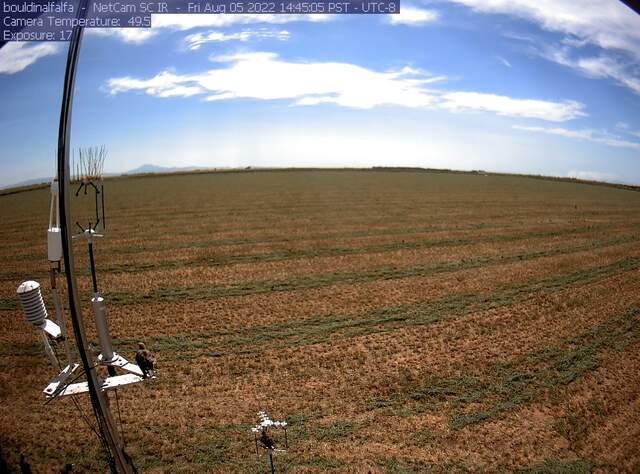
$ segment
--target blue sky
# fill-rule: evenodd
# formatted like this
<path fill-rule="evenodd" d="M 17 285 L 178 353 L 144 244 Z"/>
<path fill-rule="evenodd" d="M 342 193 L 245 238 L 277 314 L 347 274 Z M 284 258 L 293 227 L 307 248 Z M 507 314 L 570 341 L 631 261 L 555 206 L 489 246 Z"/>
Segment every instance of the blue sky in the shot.
<path fill-rule="evenodd" d="M 566 176 L 640 184 L 640 17 L 616 0 L 591 0 L 487 0 L 403 1 L 401 16 L 167 15 L 153 17 L 153 28 L 145 30 L 87 30 L 81 50 L 71 138 L 75 147 L 104 144 L 110 149 L 106 172 L 123 172 L 147 163 L 165 166 L 230 167 L 263 166 L 408 166 L 499 171 Z M 67 45 L 63 43 L 9 43 L 0 50 L 0 186 L 53 175 L 60 99 Z"/>

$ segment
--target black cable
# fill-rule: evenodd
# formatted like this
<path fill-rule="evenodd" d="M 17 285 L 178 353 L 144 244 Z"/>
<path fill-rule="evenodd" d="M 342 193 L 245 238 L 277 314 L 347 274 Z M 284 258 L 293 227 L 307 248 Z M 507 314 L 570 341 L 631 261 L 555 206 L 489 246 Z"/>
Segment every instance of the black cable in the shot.
<path fill-rule="evenodd" d="M 52 401 L 69 386 L 75 382 L 77 380 L 83 375 L 85 374 L 84 370 L 82 370 L 76 377 L 67 383 L 63 386 L 62 386 L 55 391 L 44 404 L 45 405 L 46 405 Z"/>
<path fill-rule="evenodd" d="M 103 446 L 105 445 L 105 441 L 102 436 L 97 429 L 91 422 L 91 421 L 84 411 L 76 398 L 76 395 L 70 395 L 71 398 L 85 424 L 94 432 L 100 441 Z"/>
<path fill-rule="evenodd" d="M 88 428 L 97 436 L 100 443 L 106 456 L 106 461 L 115 469 L 114 459 L 109 454 L 110 452 L 105 439 L 98 428 L 92 423 L 90 419 L 82 408 L 75 395 L 70 396 L 81 418 Z M 47 399 L 44 404 L 45 406 L 52 401 L 69 386 L 76 382 L 79 378 L 86 374 L 82 368 L 80 373 L 63 385 L 62 385 L 51 395 Z M 118 391 L 115 389 L 118 415 L 120 426 L 120 433 L 123 439 L 123 444 L 125 442 L 119 402 Z M 53 344 L 52 349 L 59 370 L 62 372 L 63 368 L 59 355 L 59 345 Z M 90 371 L 101 365 L 98 363 L 89 367 Z"/>
<path fill-rule="evenodd" d="M 100 221 L 99 210 L 99 202 L 98 195 L 100 192 L 97 187 L 92 181 L 91 184 L 93 187 L 95 191 L 95 214 L 96 222 L 95 226 L 96 230 Z"/>
<path fill-rule="evenodd" d="M 96 427 L 91 423 L 90 419 L 86 416 L 75 396 L 76 395 L 70 395 L 71 398 L 85 424 L 89 427 L 89 429 L 95 433 L 103 447 L 106 447 L 106 442 L 98 431 Z M 58 394 L 62 392 L 65 388 L 73 383 L 84 374 L 84 370 L 74 378 L 74 379 L 60 388 L 53 394 L 50 397 L 43 405 L 46 405 L 55 399 Z M 55 355 L 58 366 L 61 371 L 63 370 L 57 352 L 57 346 L 54 346 L 53 350 Z"/>
<path fill-rule="evenodd" d="M 120 428 L 120 433 L 122 438 L 123 444 L 126 448 L 126 440 L 124 436 L 124 429 L 121 417 L 121 413 L 120 409 L 119 402 L 118 390 L 116 388 L 115 390 L 116 405 L 117 409 L 118 417 Z"/>
<path fill-rule="evenodd" d="M 56 361 L 58 365 L 59 370 L 61 371 L 63 370 L 62 367 L 60 360 L 59 356 L 58 358 L 57 344 L 55 344 L 52 348 Z"/>
<path fill-rule="evenodd" d="M 95 266 L 94 254 L 93 247 L 93 243 L 90 241 L 88 244 L 90 263 L 90 269 L 92 280 L 93 290 L 94 294 L 98 293 L 97 278 Z"/>
<path fill-rule="evenodd" d="M 104 187 L 101 183 L 100 189 L 102 208 L 101 206 L 102 214 L 102 224 L 103 230 L 106 230 L 106 226 L 104 200 Z"/>
<path fill-rule="evenodd" d="M 92 410 L 98 424 L 100 434 L 98 435 L 103 448 L 104 455 L 112 473 L 117 474 L 116 464 L 115 459 L 112 455 L 110 450 L 106 439 L 102 433 L 106 432 L 107 429 L 105 420 L 100 416 L 96 407 L 92 403 Z"/>

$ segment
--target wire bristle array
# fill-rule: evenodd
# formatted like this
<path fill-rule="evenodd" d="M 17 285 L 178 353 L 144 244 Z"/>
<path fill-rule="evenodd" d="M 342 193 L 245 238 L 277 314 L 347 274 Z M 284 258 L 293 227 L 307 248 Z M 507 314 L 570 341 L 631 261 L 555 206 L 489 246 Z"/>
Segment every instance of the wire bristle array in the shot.
<path fill-rule="evenodd" d="M 72 183 L 81 183 L 98 182 L 102 180 L 103 167 L 107 154 L 107 148 L 103 145 L 99 147 L 98 146 L 83 148 L 78 148 L 77 161 L 75 152 L 73 158 L 73 165 Z"/>

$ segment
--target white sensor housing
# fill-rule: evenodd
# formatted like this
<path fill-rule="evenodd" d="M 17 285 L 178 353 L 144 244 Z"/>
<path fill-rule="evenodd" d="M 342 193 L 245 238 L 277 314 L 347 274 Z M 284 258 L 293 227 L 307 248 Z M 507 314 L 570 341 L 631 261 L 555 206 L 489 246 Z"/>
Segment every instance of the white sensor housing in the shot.
<path fill-rule="evenodd" d="M 50 227 L 47 232 L 48 256 L 48 260 L 51 262 L 56 262 L 62 260 L 62 246 L 61 229 L 57 227 Z"/>
<path fill-rule="evenodd" d="M 47 319 L 47 311 L 42 296 L 39 283 L 34 281 L 25 281 L 18 287 L 17 292 L 25 315 L 28 322 L 47 333 L 52 337 L 56 339 L 62 336 L 60 328 L 57 324 Z"/>
<path fill-rule="evenodd" d="M 26 317 L 27 321 L 33 325 L 40 328 L 44 326 L 47 315 L 47 311 L 42 297 L 39 283 L 34 281 L 24 281 L 17 289 L 21 304 Z"/>
<path fill-rule="evenodd" d="M 51 200 L 49 225 L 47 233 L 48 259 L 51 262 L 60 262 L 62 258 L 62 243 L 59 212 L 59 189 L 58 182 L 55 178 L 51 183 L 50 191 L 51 193 Z"/>

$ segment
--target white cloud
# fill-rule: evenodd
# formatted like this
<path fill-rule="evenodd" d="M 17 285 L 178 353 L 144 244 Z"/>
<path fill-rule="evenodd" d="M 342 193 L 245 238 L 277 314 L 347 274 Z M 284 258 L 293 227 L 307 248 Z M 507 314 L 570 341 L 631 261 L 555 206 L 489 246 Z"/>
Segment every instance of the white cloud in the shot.
<path fill-rule="evenodd" d="M 507 116 L 531 118 L 559 122 L 569 120 L 586 115 L 583 104 L 572 101 L 555 102 L 542 100 L 520 99 L 497 95 L 472 92 L 450 92 L 430 88 L 434 84 L 447 79 L 442 76 L 432 76 L 408 66 L 397 71 L 378 72 L 354 64 L 331 62 L 290 62 L 282 60 L 274 53 L 257 52 L 211 58 L 225 66 L 197 74 L 182 75 L 167 71 L 161 73 L 149 79 L 141 79 L 129 77 L 112 78 L 107 83 L 107 90 L 113 95 L 129 91 L 141 91 L 154 97 L 185 97 L 201 95 L 208 101 L 216 101 L 242 98 L 264 100 L 290 100 L 292 105 L 307 106 L 330 103 L 345 107 L 365 109 L 385 105 L 414 108 L 444 109 L 453 112 L 489 112 Z"/>
<path fill-rule="evenodd" d="M 393 25 L 399 25 L 418 26 L 434 22 L 438 19 L 439 15 L 436 11 L 422 9 L 407 5 L 402 5 L 399 14 L 393 14 L 389 15 L 389 22 Z"/>
<path fill-rule="evenodd" d="M 584 180 L 594 181 L 609 182 L 615 181 L 619 178 L 615 174 L 603 172 L 582 170 L 570 170 L 567 175 L 568 177 L 573 178 Z"/>
<path fill-rule="evenodd" d="M 615 124 L 615 128 L 622 131 L 624 133 L 626 133 L 640 138 L 640 130 L 632 130 L 630 124 L 626 122 L 620 121 Z"/>
<path fill-rule="evenodd" d="M 16 42 L 7 42 L 0 50 L 0 74 L 14 74 L 20 72 L 40 59 L 44 57 L 58 53 L 60 49 L 59 43 L 47 42 L 38 43 Z"/>
<path fill-rule="evenodd" d="M 88 28 L 87 33 L 96 35 L 113 37 L 129 44 L 142 44 L 154 37 L 163 30 L 186 31 L 198 28 L 225 28 L 239 25 L 260 24 L 284 24 L 296 22 L 311 22 L 316 23 L 330 21 L 331 15 L 319 14 L 307 15 L 299 14 L 163 14 L 153 14 L 152 19 L 152 28 Z M 251 38 L 241 33 L 230 33 L 227 37 L 238 35 L 237 41 L 246 41 Z M 259 35 L 254 35 L 253 38 L 259 38 Z"/>
<path fill-rule="evenodd" d="M 444 94 L 444 102 L 441 107 L 454 111 L 480 111 L 493 112 L 499 115 L 533 118 L 557 122 L 565 121 L 587 115 L 583 110 L 585 105 L 574 101 L 552 102 L 548 101 L 527 99 L 515 99 L 510 97 L 491 94 L 472 92 L 454 92 Z"/>
<path fill-rule="evenodd" d="M 112 94 L 129 90 L 142 90 L 149 95 L 162 97 L 178 86 L 200 87 L 207 94 L 206 101 L 242 98 L 268 100 L 289 99 L 299 106 L 330 102 L 347 107 L 368 108 L 386 104 L 413 107 L 427 106 L 434 102 L 434 97 L 419 86 L 430 79 L 415 75 L 414 70 L 382 73 L 346 63 L 298 63 L 282 61 L 274 53 L 247 53 L 231 56 L 213 58 L 219 62 L 231 63 L 226 67 L 213 69 L 201 74 L 180 76 L 169 72 L 164 72 L 148 80 L 125 78 L 110 79 L 108 87 Z"/>
<path fill-rule="evenodd" d="M 635 93 L 640 95 L 640 16 L 624 5 L 621 1 L 611 0 L 540 0 L 536 1 L 520 0 L 448 0 L 455 3 L 466 5 L 476 11 L 486 13 L 505 14 L 528 20 L 537 24 L 545 30 L 566 35 L 556 44 L 541 48 L 537 45 L 540 40 L 510 32 L 503 33 L 505 36 L 526 41 L 531 45 L 535 52 L 546 59 L 571 68 L 588 77 L 611 80 Z M 595 46 L 602 49 L 585 57 L 586 46 Z"/>
<path fill-rule="evenodd" d="M 211 30 L 206 32 L 193 34 L 186 36 L 184 40 L 190 50 L 198 50 L 203 44 L 232 41 L 239 41 L 244 42 L 256 39 L 274 39 L 284 41 L 290 39 L 290 33 L 285 30 L 272 30 L 263 28 L 261 29 L 246 29 L 242 31 L 233 33 L 227 33 Z"/>
<path fill-rule="evenodd" d="M 165 98 L 170 97 L 188 97 L 208 92 L 198 85 L 197 76 L 181 76 L 165 71 L 148 80 L 140 80 L 128 77 L 116 79 L 112 79 L 108 81 L 109 92 L 113 95 L 129 90 L 143 90 L 149 95 Z"/>
<path fill-rule="evenodd" d="M 259 23 L 276 24 L 284 24 L 294 22 L 325 22 L 331 19 L 330 15 L 318 14 L 308 15 L 286 14 L 173 14 L 163 14 L 159 15 L 152 15 L 152 29 L 163 28 L 184 31 L 196 28 L 211 27 L 217 28 Z"/>
<path fill-rule="evenodd" d="M 510 62 L 506 59 L 498 55 L 496 55 L 496 59 L 498 59 L 503 65 L 507 67 L 512 68 L 512 66 Z"/>
<path fill-rule="evenodd" d="M 610 57 L 599 56 L 599 57 L 580 58 L 571 65 L 588 75 L 599 78 L 609 78 L 630 89 L 640 95 L 640 78 L 635 76 L 627 70 L 625 65 Z"/>
<path fill-rule="evenodd" d="M 579 39 L 572 36 L 567 36 L 562 39 L 561 42 L 563 45 L 568 46 L 574 48 L 582 48 L 588 45 L 590 41 L 583 39 Z"/>
<path fill-rule="evenodd" d="M 549 128 L 533 126 L 526 126 L 514 125 L 513 128 L 518 130 L 555 135 L 569 138 L 589 141 L 613 147 L 640 150 L 640 143 L 622 139 L 618 136 L 605 131 L 600 131 L 588 129 L 575 130 L 571 130 L 563 128 Z"/>
<path fill-rule="evenodd" d="M 628 130 L 630 127 L 631 126 L 627 123 L 622 121 L 620 121 L 615 124 L 615 128 L 622 130 Z"/>
<path fill-rule="evenodd" d="M 618 49 L 640 59 L 640 17 L 619 1 L 613 0 L 535 0 L 448 0 L 452 2 L 465 5 L 479 12 L 505 14 L 535 22 L 548 31 L 557 32 L 569 35 L 575 44 L 586 44 L 587 42 L 605 49 Z"/>
<path fill-rule="evenodd" d="M 140 44 L 145 42 L 155 36 L 158 32 L 148 28 L 86 28 L 85 30 L 86 34 L 107 37 L 114 37 L 121 40 L 126 43 L 135 44 Z"/>
<path fill-rule="evenodd" d="M 548 48 L 540 54 L 547 59 L 554 62 L 571 68 L 589 77 L 595 78 L 610 79 L 622 86 L 627 87 L 637 94 L 640 94 L 640 78 L 634 70 L 633 64 L 629 64 L 611 56 L 606 56 L 602 55 L 594 57 L 585 57 L 573 59 L 570 57 L 569 52 L 566 48 Z"/>

